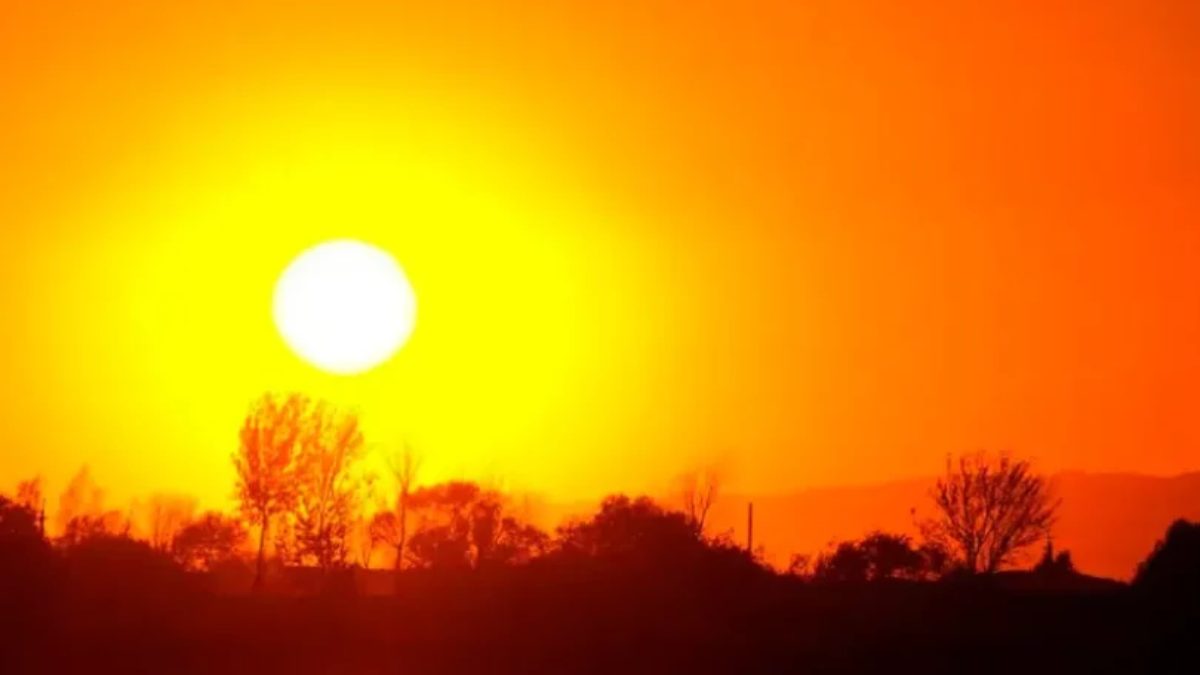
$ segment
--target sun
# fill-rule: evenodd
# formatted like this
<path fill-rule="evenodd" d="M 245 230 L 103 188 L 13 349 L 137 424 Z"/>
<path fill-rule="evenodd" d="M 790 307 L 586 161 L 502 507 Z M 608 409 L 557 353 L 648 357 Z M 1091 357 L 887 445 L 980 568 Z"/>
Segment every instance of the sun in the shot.
<path fill-rule="evenodd" d="M 365 372 L 388 360 L 405 344 L 415 326 L 416 297 L 402 269 L 393 256 L 378 247 L 356 240 L 336 240 L 322 243 L 302 252 L 285 269 L 275 287 L 273 303 L 274 320 L 285 342 L 304 360 L 323 370 L 340 375 L 350 375 Z"/>

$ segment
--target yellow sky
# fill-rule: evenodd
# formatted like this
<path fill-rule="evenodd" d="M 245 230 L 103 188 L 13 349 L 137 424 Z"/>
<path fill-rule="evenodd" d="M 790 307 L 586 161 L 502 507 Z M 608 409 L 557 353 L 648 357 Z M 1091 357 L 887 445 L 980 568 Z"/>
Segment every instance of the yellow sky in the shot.
<path fill-rule="evenodd" d="M 426 455 L 430 475 L 484 478 L 566 499 L 622 489 L 657 489 L 688 465 L 720 457 L 738 489 L 764 491 L 930 474 L 948 451 L 1000 446 L 1039 458 L 1046 467 L 1171 472 L 1196 468 L 1200 325 L 1197 56 L 1193 2 L 1004 4 L 949 10 L 940 3 L 638 3 L 520 3 L 8 2 L 0 26 L 0 308 L 7 316 L 0 357 L 6 381 L 0 404 L 0 480 L 45 473 L 57 487 L 85 461 L 117 501 L 159 490 L 191 492 L 220 505 L 233 484 L 229 458 L 246 405 L 263 391 L 301 389 L 358 408 L 377 448 L 408 439 Z M 270 321 L 271 286 L 291 258 L 314 242 L 355 236 L 387 249 L 402 263 L 419 297 L 417 332 L 393 363 L 358 378 L 325 376 L 290 355 Z"/>

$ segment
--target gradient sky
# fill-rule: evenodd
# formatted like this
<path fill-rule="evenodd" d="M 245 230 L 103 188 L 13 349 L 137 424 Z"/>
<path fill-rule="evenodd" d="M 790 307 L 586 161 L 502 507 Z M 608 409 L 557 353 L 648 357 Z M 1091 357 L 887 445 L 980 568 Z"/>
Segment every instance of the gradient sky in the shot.
<path fill-rule="evenodd" d="M 0 478 L 7 483 L 42 472 L 55 492 L 83 462 L 118 501 L 160 490 L 193 492 L 215 506 L 229 498 L 236 431 L 249 403 L 262 391 L 300 389 L 358 408 L 376 450 L 408 438 L 427 458 L 429 477 L 465 475 L 567 499 L 615 490 L 656 490 L 692 464 L 720 460 L 736 490 L 762 492 L 933 474 L 946 453 L 992 447 L 1032 456 L 1045 468 L 1169 473 L 1200 468 L 1200 8 L 1193 0 L 1053 2 L 690 2 L 592 3 L 338 2 L 66 2 L 9 0 L 0 12 L 0 369 Z M 323 375 L 289 354 L 270 321 L 271 286 L 291 258 L 312 243 L 355 236 L 389 249 L 406 268 L 419 298 L 418 325 L 411 344 L 390 364 L 357 379 Z"/>

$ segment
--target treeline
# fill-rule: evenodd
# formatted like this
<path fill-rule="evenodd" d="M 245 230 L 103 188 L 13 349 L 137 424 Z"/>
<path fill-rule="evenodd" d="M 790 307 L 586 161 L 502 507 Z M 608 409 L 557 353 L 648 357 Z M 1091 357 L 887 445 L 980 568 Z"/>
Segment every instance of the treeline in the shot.
<path fill-rule="evenodd" d="M 546 533 L 531 530 L 510 538 L 498 534 L 493 496 L 468 482 L 427 487 L 440 503 L 455 505 L 412 531 L 403 568 L 393 571 L 288 566 L 272 556 L 263 593 L 251 593 L 255 556 L 246 552 L 240 519 L 204 514 L 181 528 L 164 548 L 127 532 L 88 531 L 85 536 L 44 537 L 39 512 L 4 496 L 0 507 L 0 672 L 396 672 L 507 672 L 778 672 L 782 670 L 938 672 L 1076 672 L 1147 672 L 1146 659 L 1193 645 L 1200 607 L 1200 526 L 1178 522 L 1147 561 L 1132 587 L 1114 583 L 1096 587 L 1061 584 L 1063 568 L 1019 573 L 1050 584 L 1012 586 L 1009 574 L 953 572 L 935 561 L 934 549 L 885 532 L 842 543 L 813 560 L 810 570 L 772 571 L 737 542 L 704 532 L 685 511 L 666 508 L 646 497 L 610 496 L 595 513 Z M 363 594 L 354 582 L 365 575 L 390 579 L 385 598 Z M 216 588 L 214 580 L 239 579 L 233 587 Z M 1004 645 L 981 657 L 980 645 Z M 1053 567 L 1063 556 L 1047 556 Z"/>
<path fill-rule="evenodd" d="M 398 574 L 406 570 L 462 571 L 597 560 L 619 566 L 660 564 L 677 574 L 680 565 L 719 560 L 731 565 L 813 582 L 931 581 L 951 577 L 991 575 L 1025 561 L 1032 546 L 1045 545 L 1035 571 L 1045 579 L 1067 579 L 1076 573 L 1068 552 L 1054 552 L 1051 536 L 1058 505 L 1045 478 L 1027 461 L 1005 455 L 973 454 L 949 460 L 930 497 L 933 515 L 916 523 L 919 536 L 875 531 L 858 540 L 838 542 L 816 555 L 796 555 L 785 570 L 767 570 L 760 551 L 745 550 L 726 533 L 709 533 L 708 512 L 719 497 L 720 477 L 713 470 L 683 475 L 673 504 L 623 496 L 608 497 L 594 515 L 571 521 L 550 532 L 534 526 L 510 496 L 466 480 L 420 485 L 420 458 L 406 446 L 387 459 L 387 476 L 374 475 L 364 466 L 365 440 L 356 416 L 298 393 L 281 397 L 266 395 L 253 405 L 242 426 L 234 454 L 236 513 L 196 512 L 194 499 L 175 495 L 155 495 L 122 511 L 104 508 L 104 493 L 83 468 L 61 494 L 52 524 L 46 524 L 46 501 L 39 479 L 19 483 L 11 497 L 0 496 L 0 535 L 11 545 L 68 557 L 78 550 L 120 547 L 127 552 L 137 550 L 185 571 L 251 578 L 245 589 L 268 589 L 272 571 L 301 568 L 316 570 L 320 579 L 344 570 L 374 568 L 379 560 Z"/>
<path fill-rule="evenodd" d="M 1200 622 L 1200 525 L 1178 521 L 1143 564 L 1131 586 L 1076 574 L 1068 553 L 1054 551 L 1050 539 L 1057 504 L 1045 480 L 1025 461 L 997 455 L 970 455 L 952 460 L 930 495 L 931 515 L 918 523 L 917 536 L 877 531 L 775 570 L 727 533 L 713 532 L 707 516 L 719 493 L 719 479 L 711 471 L 688 474 L 669 504 L 646 497 L 610 496 L 592 513 L 545 532 L 527 521 L 512 497 L 465 480 L 421 485 L 416 455 L 398 451 L 385 479 L 371 477 L 360 464 L 363 440 L 354 417 L 301 397 L 260 400 L 246 421 L 234 459 L 240 508 L 237 513 L 197 512 L 191 499 L 160 494 L 122 511 L 105 508 L 103 492 L 83 470 L 68 485 L 49 524 L 40 482 L 27 480 L 0 502 L 0 672 L 365 672 L 780 672 L 789 670 L 935 672 L 1146 672 L 1152 656 L 1186 651 Z M 1034 569 L 1016 571 L 1038 544 L 1044 552 Z"/>

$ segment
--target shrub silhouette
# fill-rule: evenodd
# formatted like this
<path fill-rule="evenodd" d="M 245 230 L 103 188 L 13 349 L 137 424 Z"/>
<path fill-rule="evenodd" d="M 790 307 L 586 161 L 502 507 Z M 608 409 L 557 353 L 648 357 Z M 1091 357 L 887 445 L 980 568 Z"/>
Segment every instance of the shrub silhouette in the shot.
<path fill-rule="evenodd" d="M 237 557 L 238 551 L 246 539 L 246 532 L 239 520 L 226 517 L 216 512 L 208 512 L 178 532 L 171 541 L 171 553 L 174 559 L 187 570 L 210 570 Z"/>
<path fill-rule="evenodd" d="M 573 522 L 558 529 L 558 548 L 549 559 L 559 564 L 581 563 L 617 572 L 634 573 L 670 574 L 664 580 L 690 576 L 728 576 L 731 580 L 763 571 L 751 554 L 726 539 L 704 537 L 684 513 L 666 510 L 647 497 L 630 498 L 624 495 L 614 495 L 604 500 L 598 513 L 589 519 Z"/>
<path fill-rule="evenodd" d="M 817 581 L 834 582 L 857 582 L 896 579 L 918 580 L 934 578 L 942 572 L 944 557 L 940 550 L 933 546 L 914 547 L 909 536 L 876 531 L 857 541 L 841 542 L 832 552 L 819 556 L 814 564 L 813 579 Z"/>

